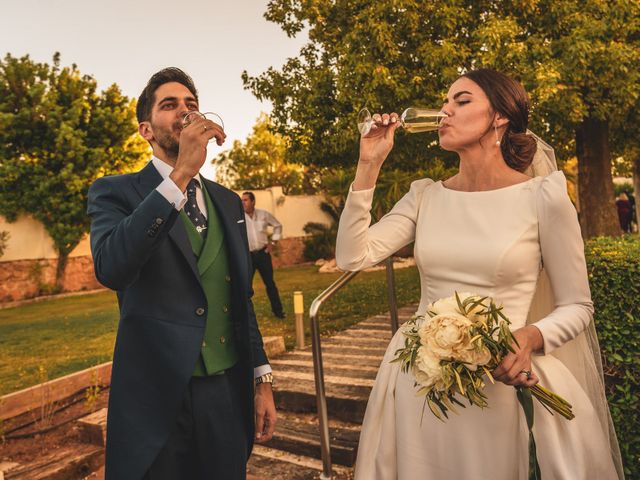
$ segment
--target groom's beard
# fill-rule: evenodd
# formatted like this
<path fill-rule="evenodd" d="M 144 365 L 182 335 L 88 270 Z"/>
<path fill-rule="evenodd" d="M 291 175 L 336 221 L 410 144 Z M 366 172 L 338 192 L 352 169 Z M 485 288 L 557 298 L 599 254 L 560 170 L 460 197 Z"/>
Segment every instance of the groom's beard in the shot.
<path fill-rule="evenodd" d="M 172 130 L 168 130 L 160 127 L 154 129 L 155 134 L 154 134 L 156 142 L 170 159 L 177 159 L 179 152 L 179 140 L 175 138 L 177 133 L 178 137 L 181 130 L 181 125 L 177 124 L 172 125 Z"/>

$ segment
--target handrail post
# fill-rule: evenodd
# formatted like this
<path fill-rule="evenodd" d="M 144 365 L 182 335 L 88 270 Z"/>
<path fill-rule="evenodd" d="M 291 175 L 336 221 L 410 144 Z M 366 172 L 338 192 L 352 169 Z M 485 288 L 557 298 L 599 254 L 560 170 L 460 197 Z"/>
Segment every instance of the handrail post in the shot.
<path fill-rule="evenodd" d="M 324 374 L 321 351 L 319 326 L 316 315 L 311 315 L 311 325 L 312 347 L 314 366 L 314 377 L 316 390 L 317 412 L 319 421 L 320 433 L 321 456 L 323 465 L 323 471 L 320 480 L 331 480 L 332 476 L 332 464 L 330 454 L 330 441 L 328 423 L 328 414 L 324 381 Z"/>
<path fill-rule="evenodd" d="M 321 454 L 323 466 L 323 471 L 320 477 L 321 480 L 332 480 L 332 466 L 330 454 L 330 442 L 328 418 L 328 414 L 324 381 L 324 373 L 322 359 L 320 331 L 318 319 L 319 310 L 322 303 L 356 276 L 359 272 L 347 272 L 340 277 L 314 300 L 310 308 L 311 337 L 314 368 L 314 376 L 316 391 L 317 411 L 318 415 L 320 432 Z"/>
<path fill-rule="evenodd" d="M 399 327 L 398 318 L 398 314 L 394 272 L 393 267 L 393 258 L 390 256 L 385 260 L 386 268 L 387 290 L 390 313 L 392 336 L 396 333 Z"/>

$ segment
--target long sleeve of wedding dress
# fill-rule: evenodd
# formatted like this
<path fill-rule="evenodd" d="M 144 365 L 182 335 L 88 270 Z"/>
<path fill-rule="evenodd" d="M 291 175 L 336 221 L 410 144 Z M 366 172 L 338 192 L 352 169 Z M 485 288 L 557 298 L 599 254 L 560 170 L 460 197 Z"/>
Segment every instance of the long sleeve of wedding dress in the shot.
<path fill-rule="evenodd" d="M 560 172 L 556 172 L 543 179 L 539 189 L 536 203 L 538 212 L 539 238 L 543 264 L 549 277 L 555 301 L 555 308 L 551 313 L 534 324 L 542 333 L 544 340 L 544 352 L 547 354 L 571 340 L 583 331 L 592 319 L 593 313 L 593 305 L 591 299 L 584 253 L 584 247 L 576 212 L 567 195 L 565 176 Z"/>
<path fill-rule="evenodd" d="M 410 190 L 401 200 L 397 202 L 391 211 L 370 228 L 371 218 L 370 212 L 374 193 L 374 189 L 356 191 L 350 190 L 339 224 L 336 246 L 336 262 L 338 267 L 346 271 L 358 271 L 377 264 L 414 240 L 415 236 L 416 221 L 424 190 L 434 182 L 430 179 L 423 179 L 412 182 Z"/>

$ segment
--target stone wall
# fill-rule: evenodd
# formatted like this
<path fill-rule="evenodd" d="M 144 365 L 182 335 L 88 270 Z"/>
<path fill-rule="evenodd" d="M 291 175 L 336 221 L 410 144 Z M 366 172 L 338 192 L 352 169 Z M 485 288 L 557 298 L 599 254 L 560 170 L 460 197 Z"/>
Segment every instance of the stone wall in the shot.
<path fill-rule="evenodd" d="M 0 262 L 0 303 L 26 299 L 50 293 L 55 279 L 56 259 L 39 259 L 35 260 L 21 260 Z M 101 288 L 100 284 L 95 277 L 91 255 L 69 258 L 63 282 L 63 292 L 71 292 Z M 273 256 L 274 268 L 294 265 L 304 262 L 303 251 L 303 236 L 279 240 Z"/>
<path fill-rule="evenodd" d="M 289 266 L 299 264 L 305 262 L 304 256 L 303 255 L 304 245 L 303 241 L 304 237 L 293 237 L 291 238 L 285 238 L 277 242 L 277 244 L 272 254 L 272 259 L 274 268 Z"/>
<path fill-rule="evenodd" d="M 57 259 L 39 259 L 37 260 L 19 260 L 0 263 L 0 302 L 7 302 L 35 297 L 44 294 L 50 293 L 55 280 L 55 275 Z M 63 282 L 63 292 L 70 292 L 96 289 L 101 287 L 94 274 L 91 256 L 79 256 L 69 258 Z"/>

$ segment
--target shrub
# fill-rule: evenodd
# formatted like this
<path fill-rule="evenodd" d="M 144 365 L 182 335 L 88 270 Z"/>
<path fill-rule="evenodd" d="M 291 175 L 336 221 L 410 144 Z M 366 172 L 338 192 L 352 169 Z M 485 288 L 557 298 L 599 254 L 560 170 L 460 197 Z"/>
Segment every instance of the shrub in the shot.
<path fill-rule="evenodd" d="M 600 343 L 608 399 L 622 454 L 627 480 L 640 478 L 640 407 L 640 356 L 638 352 L 640 345 L 640 238 L 636 235 L 621 237 L 601 237 L 587 241 L 585 247 L 592 296 L 595 306 L 595 321 Z"/>
<path fill-rule="evenodd" d="M 626 182 L 619 183 L 615 183 L 614 186 L 614 193 L 616 197 L 616 198 L 623 192 L 630 192 L 633 194 L 634 190 L 633 183 L 630 181 L 624 181 Z"/>
<path fill-rule="evenodd" d="M 2 257 L 7 247 L 8 241 L 10 237 L 10 236 L 9 232 L 5 231 L 0 231 L 0 257 Z"/>

